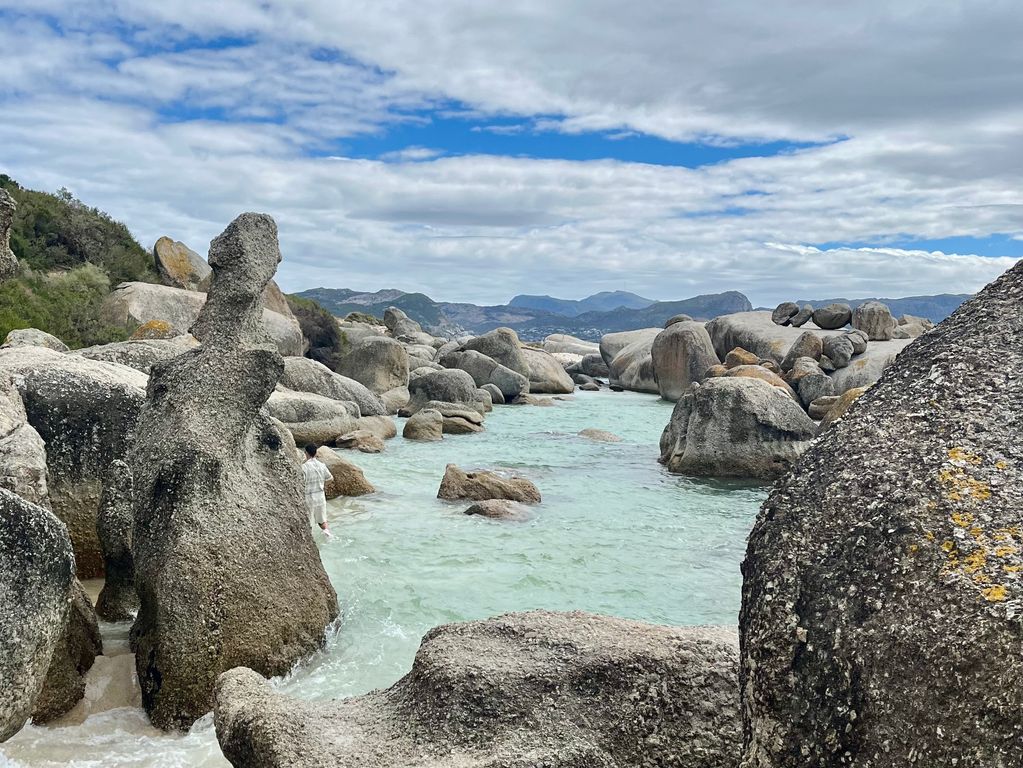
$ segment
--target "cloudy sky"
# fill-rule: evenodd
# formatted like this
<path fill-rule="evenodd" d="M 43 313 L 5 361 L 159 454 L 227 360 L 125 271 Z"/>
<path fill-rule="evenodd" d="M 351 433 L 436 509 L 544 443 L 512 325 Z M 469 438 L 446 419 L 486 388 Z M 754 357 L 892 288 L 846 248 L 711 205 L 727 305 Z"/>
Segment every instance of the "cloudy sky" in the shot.
<path fill-rule="evenodd" d="M 438 299 L 501 303 L 520 291 L 577 298 L 599 290 L 626 289 L 660 300 L 737 288 L 762 305 L 793 297 L 893 295 L 975 291 L 1023 255 L 1023 9 L 1018 0 L 819 3 L 806 0 L 694 2 L 659 0 L 342 0 L 159 0 L 0 0 L 0 169 L 29 187 L 53 191 L 62 186 L 124 221 L 146 247 L 166 233 L 205 254 L 209 241 L 241 210 L 266 211 L 277 218 L 285 260 L 278 277 L 286 291 L 320 286 L 423 291 Z"/>

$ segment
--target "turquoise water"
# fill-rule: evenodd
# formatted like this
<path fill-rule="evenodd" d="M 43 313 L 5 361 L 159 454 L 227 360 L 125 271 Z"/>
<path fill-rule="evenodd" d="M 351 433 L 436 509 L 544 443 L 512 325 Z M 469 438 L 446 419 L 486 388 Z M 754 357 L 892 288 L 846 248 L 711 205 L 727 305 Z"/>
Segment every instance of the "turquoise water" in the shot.
<path fill-rule="evenodd" d="M 603 392 L 578 394 L 551 407 L 501 406 L 487 417 L 485 434 L 445 438 L 440 444 L 391 439 L 382 455 L 351 455 L 379 491 L 372 496 L 328 502 L 334 540 L 318 539 L 322 559 L 342 602 L 343 621 L 324 649 L 278 684 L 290 694 L 314 699 L 353 695 L 391 684 L 409 669 L 423 632 L 437 624 L 535 608 L 584 610 L 667 624 L 735 624 L 741 583 L 739 568 L 747 535 L 765 491 L 762 486 L 696 481 L 667 474 L 656 462 L 658 439 L 672 406 L 649 395 Z M 102 766 L 223 766 L 208 717 L 183 736 L 166 736 L 151 729 L 134 706 L 105 710 L 100 702 L 82 724 L 44 728 L 30 727 L 0 748 L 0 764 Z M 435 494 L 448 462 L 462 467 L 507 470 L 530 478 L 544 495 L 527 522 L 496 521 L 462 514 L 468 503 L 439 501 Z M 623 439 L 620 443 L 593 442 L 576 434 L 589 427 L 609 430 Z"/>

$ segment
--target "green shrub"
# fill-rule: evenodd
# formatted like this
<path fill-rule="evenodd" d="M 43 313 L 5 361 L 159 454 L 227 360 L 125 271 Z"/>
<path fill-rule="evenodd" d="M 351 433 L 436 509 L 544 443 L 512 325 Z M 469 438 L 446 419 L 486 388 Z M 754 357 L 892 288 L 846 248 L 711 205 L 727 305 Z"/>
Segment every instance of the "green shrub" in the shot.
<path fill-rule="evenodd" d="M 309 348 L 305 355 L 322 363 L 334 371 L 339 360 L 347 351 L 350 345 L 332 314 L 314 300 L 287 294 L 286 298 L 292 312 L 298 321 Z"/>
<path fill-rule="evenodd" d="M 0 341 L 12 330 L 23 328 L 36 328 L 57 336 L 72 348 L 76 348 L 126 339 L 130 335 L 126 329 L 109 325 L 100 319 L 100 306 L 110 290 L 110 280 L 102 269 L 92 264 L 85 264 L 69 271 L 45 274 L 24 266 L 17 277 L 0 284 Z"/>

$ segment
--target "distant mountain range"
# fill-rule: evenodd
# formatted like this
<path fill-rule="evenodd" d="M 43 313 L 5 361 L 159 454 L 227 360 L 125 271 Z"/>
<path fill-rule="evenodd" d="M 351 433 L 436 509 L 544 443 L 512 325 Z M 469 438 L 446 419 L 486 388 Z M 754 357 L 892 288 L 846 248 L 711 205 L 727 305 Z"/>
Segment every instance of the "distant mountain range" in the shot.
<path fill-rule="evenodd" d="M 643 309 L 657 302 L 629 292 L 620 291 L 598 293 L 580 300 L 560 299 L 545 295 L 516 295 L 507 305 L 514 308 L 539 310 L 565 316 L 573 317 L 589 312 L 606 312 L 621 308 L 630 309 Z"/>
<path fill-rule="evenodd" d="M 678 301 L 653 301 L 625 291 L 604 292 L 579 300 L 560 299 L 548 296 L 517 295 L 506 305 L 484 306 L 467 303 L 438 302 L 423 294 L 390 289 L 370 293 L 344 289 L 317 288 L 301 292 L 296 295 L 315 300 L 339 318 L 356 311 L 380 317 L 389 306 L 399 307 L 431 333 L 451 337 L 466 333 L 480 334 L 501 326 L 513 328 L 524 340 L 539 340 L 552 333 L 569 333 L 585 339 L 597 340 L 606 333 L 649 327 L 661 327 L 668 318 L 678 314 L 686 314 L 700 320 L 708 320 L 720 315 L 753 310 L 746 295 L 736 291 L 698 296 Z M 953 312 L 969 295 L 942 295 L 878 300 L 888 304 L 894 315 L 911 314 L 939 322 Z M 823 299 L 806 302 L 818 307 L 831 303 L 846 303 L 854 307 L 870 299 Z"/>
<path fill-rule="evenodd" d="M 398 307 L 432 333 L 449 336 L 466 333 L 479 334 L 503 326 L 512 328 L 525 340 L 538 340 L 551 333 L 567 333 L 594 340 L 606 333 L 661 325 L 673 315 L 684 313 L 703 321 L 719 315 L 751 310 L 752 306 L 744 294 L 733 291 L 719 294 L 703 295 L 679 301 L 663 302 L 654 301 L 626 292 L 605 292 L 579 300 L 564 300 L 546 296 L 516 296 L 508 305 L 482 306 L 466 303 L 435 302 L 424 294 L 387 290 L 368 293 L 344 289 L 317 288 L 301 292 L 296 295 L 315 300 L 339 318 L 357 310 L 380 317 L 389 305 Z"/>

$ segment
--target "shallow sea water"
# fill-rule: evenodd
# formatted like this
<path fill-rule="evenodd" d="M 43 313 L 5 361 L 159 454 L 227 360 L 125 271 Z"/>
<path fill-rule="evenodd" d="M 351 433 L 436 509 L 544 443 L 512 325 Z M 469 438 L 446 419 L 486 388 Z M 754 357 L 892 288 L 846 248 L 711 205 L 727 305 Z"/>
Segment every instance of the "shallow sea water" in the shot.
<path fill-rule="evenodd" d="M 485 434 L 447 437 L 438 444 L 391 439 L 382 455 L 351 455 L 379 490 L 372 496 L 328 502 L 334 539 L 317 538 L 323 562 L 342 602 L 343 620 L 322 651 L 275 684 L 285 692 L 313 700 L 357 695 L 392 683 L 409 669 L 423 633 L 434 625 L 529 609 L 583 610 L 671 625 L 736 624 L 741 580 L 739 569 L 746 538 L 766 489 L 759 485 L 694 480 L 670 475 L 656 462 L 660 433 L 673 407 L 652 395 L 604 392 L 578 394 L 551 407 L 501 406 L 487 416 Z M 166 735 L 150 727 L 139 707 L 124 625 L 105 625 L 106 653 L 91 673 L 87 700 L 61 724 L 27 728 L 0 747 L 0 766 L 148 767 L 225 766 L 208 715 L 186 734 Z M 435 499 L 446 463 L 463 467 L 507 470 L 526 476 L 538 485 L 544 497 L 528 522 L 504 522 L 462 515 L 468 504 Z M 624 439 L 619 443 L 594 442 L 576 434 L 589 427 L 608 430 Z"/>

